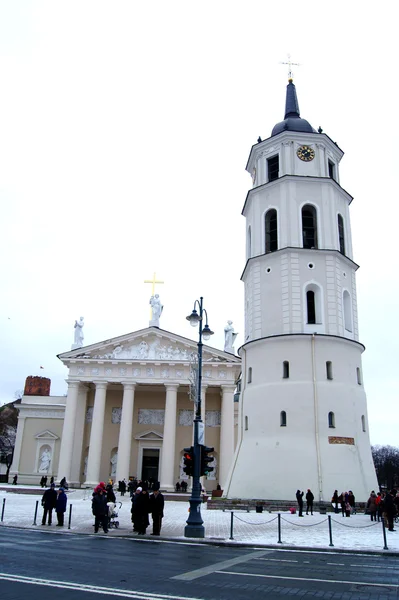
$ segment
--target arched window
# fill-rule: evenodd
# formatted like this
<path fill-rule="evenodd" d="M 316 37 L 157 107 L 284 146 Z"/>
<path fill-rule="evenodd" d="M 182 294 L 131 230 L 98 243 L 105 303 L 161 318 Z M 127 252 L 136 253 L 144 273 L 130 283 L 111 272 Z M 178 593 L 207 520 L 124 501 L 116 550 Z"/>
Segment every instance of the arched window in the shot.
<path fill-rule="evenodd" d="M 278 248 L 278 242 L 277 219 L 277 212 L 274 208 L 267 211 L 265 218 L 265 252 L 268 253 L 276 251 Z"/>
<path fill-rule="evenodd" d="M 317 231 L 317 213 L 315 207 L 310 205 L 305 205 L 302 209 L 302 228 L 303 248 L 309 249 L 318 248 Z"/>
<path fill-rule="evenodd" d="M 249 259 L 251 256 L 251 226 L 248 227 L 247 238 L 247 254 L 246 258 Z"/>
<path fill-rule="evenodd" d="M 346 331 L 352 332 L 352 312 L 351 299 L 348 291 L 344 289 L 343 296 L 343 302 L 344 322 L 344 326 Z"/>
<path fill-rule="evenodd" d="M 280 425 L 281 427 L 285 427 L 287 424 L 287 420 L 286 411 L 281 411 L 280 416 Z"/>
<path fill-rule="evenodd" d="M 365 416 L 363 414 L 361 417 L 362 431 L 365 432 L 366 430 Z"/>
<path fill-rule="evenodd" d="M 357 379 L 357 381 L 358 385 L 362 385 L 361 372 L 360 368 L 358 366 L 356 369 Z"/>
<path fill-rule="evenodd" d="M 329 412 L 328 415 L 328 424 L 329 428 L 335 428 L 335 416 L 333 412 Z"/>
<path fill-rule="evenodd" d="M 316 322 L 316 311 L 315 296 L 315 292 L 311 290 L 310 290 L 306 292 L 307 310 L 307 323 L 310 324 L 315 324 Z"/>
<path fill-rule="evenodd" d="M 252 367 L 249 367 L 248 370 L 248 384 L 252 382 Z"/>
<path fill-rule="evenodd" d="M 344 223 L 343 218 L 339 213 L 338 216 L 338 229 L 339 245 L 339 249 L 341 253 L 345 255 L 345 242 L 344 227 Z"/>
<path fill-rule="evenodd" d="M 289 363 L 288 361 L 284 361 L 283 364 L 283 378 L 289 378 Z"/>

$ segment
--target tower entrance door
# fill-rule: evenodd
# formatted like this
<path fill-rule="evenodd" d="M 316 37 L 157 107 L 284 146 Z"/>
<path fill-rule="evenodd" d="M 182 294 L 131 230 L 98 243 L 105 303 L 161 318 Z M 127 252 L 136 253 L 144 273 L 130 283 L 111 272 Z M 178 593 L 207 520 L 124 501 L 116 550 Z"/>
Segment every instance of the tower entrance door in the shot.
<path fill-rule="evenodd" d="M 143 448 L 142 473 L 142 480 L 151 483 L 156 483 L 159 479 L 159 459 L 160 449 L 155 449 Z"/>

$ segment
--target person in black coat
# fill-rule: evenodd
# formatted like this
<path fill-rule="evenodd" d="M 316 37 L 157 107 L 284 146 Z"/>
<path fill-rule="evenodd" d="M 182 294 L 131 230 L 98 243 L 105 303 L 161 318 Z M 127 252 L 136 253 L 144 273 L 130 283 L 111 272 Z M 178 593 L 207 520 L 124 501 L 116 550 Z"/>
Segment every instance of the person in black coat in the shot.
<path fill-rule="evenodd" d="M 140 536 L 146 533 L 146 530 L 149 525 L 149 520 L 148 515 L 150 506 L 149 505 L 149 495 L 147 490 L 144 486 L 142 490 L 138 495 L 135 496 L 134 511 L 133 515 L 134 521 L 134 528 Z"/>
<path fill-rule="evenodd" d="M 99 528 L 100 522 L 105 533 L 108 533 L 108 524 L 109 520 L 108 515 L 107 496 L 103 487 L 97 486 L 93 495 L 92 500 L 92 512 L 95 517 L 94 531 L 97 533 Z"/>
<path fill-rule="evenodd" d="M 107 484 L 106 488 L 107 502 L 111 502 L 115 504 L 116 503 L 116 499 L 112 484 Z"/>
<path fill-rule="evenodd" d="M 119 490 L 121 494 L 121 496 L 124 496 L 126 492 L 126 484 L 125 480 L 123 480 L 119 482 Z"/>
<path fill-rule="evenodd" d="M 65 493 L 64 488 L 60 487 L 58 491 L 55 510 L 56 508 L 57 522 L 57 526 L 63 526 L 64 524 L 64 515 L 66 511 L 67 503 L 67 497 Z"/>
<path fill-rule="evenodd" d="M 298 504 L 299 509 L 299 513 L 298 515 L 299 517 L 303 517 L 302 510 L 303 512 L 303 497 L 304 493 L 302 490 L 302 492 L 298 489 L 296 493 L 296 497 Z"/>
<path fill-rule="evenodd" d="M 385 513 L 388 523 L 388 531 L 395 531 L 393 524 L 394 517 L 396 513 L 396 509 L 394 499 L 396 496 L 396 490 L 391 490 L 385 497 L 383 503 L 383 512 Z"/>
<path fill-rule="evenodd" d="M 48 525 L 50 526 L 52 523 L 52 512 L 56 505 L 57 497 L 57 493 L 55 490 L 55 485 L 51 484 L 50 488 L 46 490 L 43 494 L 41 503 L 44 510 L 43 509 L 42 525 L 46 524 L 47 516 L 48 514 Z"/>
<path fill-rule="evenodd" d="M 314 496 L 310 489 L 308 489 L 307 492 L 306 497 L 305 495 L 307 504 L 306 512 L 307 516 L 310 510 L 311 515 L 313 515 L 313 506 Z"/>
<path fill-rule="evenodd" d="M 161 528 L 162 524 L 162 519 L 164 515 L 164 498 L 162 494 L 159 490 L 159 483 L 154 483 L 154 490 L 149 499 L 149 510 L 152 516 L 153 522 L 153 531 L 151 535 L 160 535 Z"/>

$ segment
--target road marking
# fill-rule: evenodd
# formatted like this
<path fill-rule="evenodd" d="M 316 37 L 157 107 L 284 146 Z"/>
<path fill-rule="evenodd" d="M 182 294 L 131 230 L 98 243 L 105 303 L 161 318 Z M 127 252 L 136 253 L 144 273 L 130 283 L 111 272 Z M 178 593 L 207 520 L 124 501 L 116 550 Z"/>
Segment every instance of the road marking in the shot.
<path fill-rule="evenodd" d="M 382 564 L 376 565 L 369 565 L 364 563 L 362 564 L 351 564 L 348 566 L 355 567 L 366 567 L 367 569 L 370 568 L 378 568 L 389 569 L 398 570 L 399 567 L 391 566 L 387 566 Z"/>
<path fill-rule="evenodd" d="M 243 556 L 213 564 L 196 570 L 187 572 L 170 578 L 180 580 L 189 581 L 217 572 L 221 569 L 223 569 L 261 557 L 273 551 L 272 550 L 268 550 L 266 551 L 256 552 L 252 552 Z"/>
<path fill-rule="evenodd" d="M 136 600 L 200 600 L 193 597 L 178 596 L 161 594 L 115 588 L 101 587 L 97 585 L 89 585 L 70 582 L 61 582 L 53 580 L 43 579 L 10 574 L 0 573 L 0 580 L 4 580 L 13 582 L 37 585 L 42 586 L 72 590 L 115 596 L 130 598 Z"/>
<path fill-rule="evenodd" d="M 341 566 L 345 566 L 345 564 L 343 563 L 332 563 L 328 562 L 325 564 L 330 565 Z"/>
<path fill-rule="evenodd" d="M 258 574 L 250 573 L 246 573 L 226 571 L 214 571 L 219 574 L 234 575 L 248 577 L 259 577 L 271 579 L 276 579 L 289 580 L 300 581 L 317 582 L 328 583 L 343 584 L 356 585 L 371 586 L 380 587 L 395 588 L 395 589 L 399 588 L 399 584 L 376 583 L 372 582 L 365 582 L 338 580 L 327 579 L 311 578 L 296 577 L 273 575 Z"/>
<path fill-rule="evenodd" d="M 275 562 L 293 563 L 297 563 L 300 561 L 294 560 L 282 559 L 264 558 L 258 558 L 254 560 L 270 561 Z"/>

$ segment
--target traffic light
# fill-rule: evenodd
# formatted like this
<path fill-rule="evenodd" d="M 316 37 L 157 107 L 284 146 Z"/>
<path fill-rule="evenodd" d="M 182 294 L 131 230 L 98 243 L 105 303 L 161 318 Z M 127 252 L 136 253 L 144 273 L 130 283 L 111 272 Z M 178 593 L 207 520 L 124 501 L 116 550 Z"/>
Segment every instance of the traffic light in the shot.
<path fill-rule="evenodd" d="M 214 458 L 213 456 L 209 456 L 209 454 L 214 452 L 214 448 L 201 445 L 201 455 L 200 472 L 200 476 L 206 476 L 215 469 L 211 467 L 208 464 L 213 462 Z"/>
<path fill-rule="evenodd" d="M 188 476 L 192 477 L 194 473 L 194 449 L 195 448 L 192 447 L 188 448 L 184 448 L 183 459 L 184 457 L 184 465 L 183 470 Z"/>

